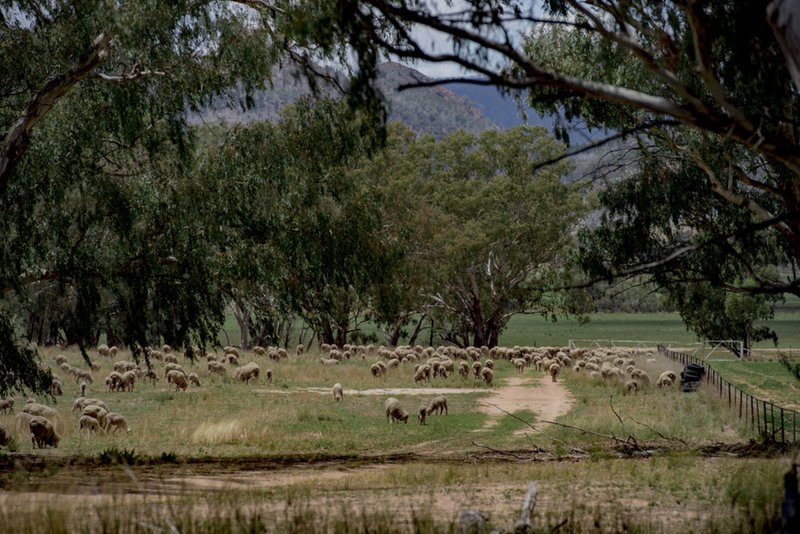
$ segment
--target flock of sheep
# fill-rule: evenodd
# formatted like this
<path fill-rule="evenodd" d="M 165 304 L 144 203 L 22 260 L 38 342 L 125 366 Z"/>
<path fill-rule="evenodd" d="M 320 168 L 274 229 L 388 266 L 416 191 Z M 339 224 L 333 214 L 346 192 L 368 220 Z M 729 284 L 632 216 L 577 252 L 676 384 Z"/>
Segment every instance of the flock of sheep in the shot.
<path fill-rule="evenodd" d="M 473 347 L 461 348 L 449 346 L 434 347 L 400 346 L 392 350 L 371 345 L 344 345 L 341 349 L 334 345 L 322 344 L 320 363 L 325 366 L 336 365 L 348 359 L 374 360 L 369 367 L 371 376 L 383 380 L 388 374 L 407 367 L 415 385 L 436 380 L 446 380 L 457 373 L 464 380 L 471 377 L 487 386 L 492 386 L 496 362 L 508 362 L 516 373 L 524 373 L 529 369 L 545 373 L 555 382 L 564 370 L 584 374 L 594 380 L 622 384 L 626 393 L 635 393 L 652 382 L 648 373 L 637 366 L 637 359 L 651 361 L 652 353 L 620 349 L 571 349 L 560 347 Z M 173 386 L 176 392 L 203 385 L 197 373 L 186 371 L 168 344 L 158 349 L 147 348 L 147 368 L 125 360 L 114 361 L 104 381 L 107 393 L 132 392 L 138 382 L 147 381 L 155 384 L 163 378 L 170 390 Z M 78 414 L 77 426 L 80 432 L 105 433 L 131 430 L 126 418 L 121 414 L 110 410 L 104 401 L 87 395 L 87 388 L 95 383 L 91 373 L 101 371 L 102 365 L 94 365 L 90 371 L 71 366 L 62 354 L 54 358 L 56 370 L 62 374 L 53 381 L 52 396 L 63 396 L 63 381 L 70 377 L 80 384 L 80 396 L 73 402 L 73 412 Z M 54 427 L 59 413 L 52 407 L 28 399 L 16 418 L 18 430 L 28 428 L 34 447 L 57 447 L 61 438 Z M 224 347 L 221 357 L 214 353 L 202 353 L 209 375 L 231 376 L 245 384 L 257 382 L 261 376 L 261 367 L 253 361 L 239 367 L 240 351 L 234 347 Z M 417 409 L 418 424 L 426 424 L 427 416 L 448 413 L 447 398 L 440 395 Z M 384 401 L 384 411 L 388 422 L 408 422 L 409 414 L 393 396 Z M 253 347 L 252 355 L 277 361 L 290 357 L 286 349 Z M 654 382 L 659 388 L 672 387 L 678 378 L 674 371 L 664 371 Z M 113 359 L 119 355 L 118 348 L 101 345 L 97 352 L 102 358 Z M 14 399 L 0 399 L 0 412 L 13 413 Z M 343 400 L 342 383 L 335 383 L 332 389 L 334 401 Z M 0 446 L 10 433 L 0 425 Z M 264 381 L 273 381 L 272 369 L 265 369 Z M 294 352 L 297 357 L 304 355 L 304 346 L 298 345 Z"/>

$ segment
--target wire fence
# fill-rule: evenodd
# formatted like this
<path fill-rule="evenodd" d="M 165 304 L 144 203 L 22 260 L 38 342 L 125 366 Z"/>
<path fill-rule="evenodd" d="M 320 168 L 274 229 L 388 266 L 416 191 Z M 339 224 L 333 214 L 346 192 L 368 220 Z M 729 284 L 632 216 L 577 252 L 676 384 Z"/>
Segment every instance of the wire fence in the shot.
<path fill-rule="evenodd" d="M 798 424 L 800 420 L 800 415 L 797 411 L 782 407 L 768 401 L 754 397 L 728 381 L 719 374 L 708 362 L 689 354 L 673 351 L 659 344 L 657 348 L 659 353 L 685 365 L 692 363 L 706 367 L 705 379 L 706 385 L 720 397 L 727 400 L 728 405 L 738 416 L 742 420 L 749 424 L 763 439 L 789 444 L 797 444 L 800 431 Z"/>

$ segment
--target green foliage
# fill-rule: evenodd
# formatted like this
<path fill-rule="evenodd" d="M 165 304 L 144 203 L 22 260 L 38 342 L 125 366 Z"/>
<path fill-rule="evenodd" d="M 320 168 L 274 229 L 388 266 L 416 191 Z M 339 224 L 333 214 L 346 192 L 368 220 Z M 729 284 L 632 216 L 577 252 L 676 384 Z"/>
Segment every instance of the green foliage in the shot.
<path fill-rule="evenodd" d="M 761 295 L 752 295 L 722 291 L 708 283 L 675 284 L 669 288 L 669 300 L 675 305 L 688 329 L 693 330 L 701 339 L 718 340 L 742 340 L 744 354 L 739 354 L 740 358 L 746 356 L 754 342 L 770 339 L 777 345 L 777 335 L 767 325 L 755 326 L 756 321 L 765 321 L 774 318 L 774 311 L 772 303 L 776 299 Z M 738 347 L 730 346 L 731 351 L 738 352 Z"/>
<path fill-rule="evenodd" d="M 425 311 L 431 315 L 437 333 L 442 339 L 462 345 L 495 345 L 509 317 L 518 312 L 554 313 L 571 309 L 570 295 L 547 292 L 561 277 L 570 230 L 587 208 L 577 189 L 560 182 L 570 167 L 564 163 L 538 170 L 538 163 L 561 154 L 564 147 L 545 134 L 544 128 L 518 127 L 502 133 L 488 130 L 479 136 L 460 131 L 438 142 L 431 136 L 416 138 L 407 130 L 397 126 L 390 131 L 389 147 L 364 168 L 382 194 L 386 220 L 391 222 L 390 240 L 399 246 L 400 253 L 393 265 L 393 276 L 387 279 L 376 300 L 377 320 L 395 329 L 407 323 L 411 313 Z"/>

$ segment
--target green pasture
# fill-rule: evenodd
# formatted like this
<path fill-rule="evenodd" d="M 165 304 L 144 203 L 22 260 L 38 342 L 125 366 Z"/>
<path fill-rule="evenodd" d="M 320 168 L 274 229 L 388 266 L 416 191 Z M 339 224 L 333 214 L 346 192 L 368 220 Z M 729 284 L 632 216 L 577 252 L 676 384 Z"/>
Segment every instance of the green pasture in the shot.
<path fill-rule="evenodd" d="M 742 361 L 726 360 L 724 361 L 711 361 L 713 367 L 726 379 L 746 392 L 758 398 L 771 401 L 784 407 L 800 411 L 800 384 L 779 361 Z"/>
<path fill-rule="evenodd" d="M 585 340 L 617 340 L 674 342 L 681 344 L 697 343 L 698 339 L 694 333 L 686 329 L 678 313 L 601 313 L 591 315 L 588 322 L 582 324 L 576 318 L 561 318 L 555 321 L 536 315 L 519 315 L 512 317 L 500 340 L 502 346 L 526 345 L 547 346 L 565 346 L 570 339 Z M 800 314 L 796 311 L 782 311 L 778 309 L 773 320 L 767 323 L 779 336 L 778 348 L 800 348 Z M 221 345 L 238 345 L 240 338 L 239 328 L 233 316 L 229 314 L 219 338 Z M 771 341 L 756 343 L 755 348 L 775 348 Z M 379 345 L 382 341 L 381 334 L 367 324 L 367 332 L 376 332 Z M 290 345 L 297 343 L 297 333 L 291 337 Z M 424 331 L 420 336 L 420 342 L 426 342 L 427 337 Z"/>

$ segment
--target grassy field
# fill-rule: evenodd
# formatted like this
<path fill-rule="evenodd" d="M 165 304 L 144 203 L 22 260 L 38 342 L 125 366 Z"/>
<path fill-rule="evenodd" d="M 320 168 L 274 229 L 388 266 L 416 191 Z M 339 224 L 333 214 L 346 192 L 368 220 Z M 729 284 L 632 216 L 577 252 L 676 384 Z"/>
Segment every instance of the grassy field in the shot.
<path fill-rule="evenodd" d="M 726 361 L 712 361 L 713 366 L 729 381 L 753 396 L 771 401 L 779 405 L 796 410 L 800 410 L 800 384 L 779 361 Z"/>
<path fill-rule="evenodd" d="M 688 394 L 646 386 L 638 394 L 627 394 L 620 384 L 598 380 L 564 369 L 558 385 L 570 407 L 550 425 L 528 409 L 512 410 L 513 415 L 488 415 L 483 405 L 517 383 L 533 394 L 553 382 L 532 367 L 517 376 L 509 362 L 497 361 L 493 386 L 455 376 L 430 384 L 447 388 L 449 416 L 431 416 L 423 427 L 412 420 L 417 407 L 434 396 L 412 381 L 413 363 L 403 364 L 381 381 L 368 372 L 373 359 L 353 359 L 332 367 L 321 366 L 318 353 L 276 362 L 244 352 L 239 364 L 255 360 L 262 368 L 261 378 L 254 385 L 208 374 L 204 360 L 196 365 L 180 358 L 187 372 L 197 372 L 203 385 L 184 392 L 170 391 L 164 382 L 138 384 L 133 392 L 106 393 L 102 384 L 113 363 L 100 357 L 89 392 L 129 419 L 131 433 L 85 434 L 77 430 L 78 415 L 69 410 L 79 386 L 55 365 L 56 350 L 44 349 L 44 360 L 65 382 L 65 396 L 59 399 L 56 426 L 63 439 L 57 449 L 32 450 L 25 430 L 17 430 L 14 451 L 0 451 L 0 529 L 16 532 L 140 532 L 158 529 L 185 532 L 453 532 L 458 511 L 469 507 L 489 517 L 493 525 L 510 528 L 530 479 L 541 485 L 534 522 L 536 532 L 562 528 L 574 532 L 718 532 L 761 531 L 776 512 L 788 459 L 780 456 L 761 459 L 716 458 L 697 451 L 733 449 L 757 436 L 708 390 Z M 382 405 L 387 393 L 370 394 L 377 388 L 403 388 L 393 393 L 413 416 L 408 424 L 387 424 Z M 653 378 L 666 369 L 680 370 L 673 361 L 653 354 L 636 356 L 636 364 Z M 334 402 L 329 389 L 334 382 L 342 382 L 347 392 L 343 402 Z M 86 368 L 76 351 L 65 352 L 70 364 Z M 0 423 L 15 429 L 15 415 L 0 415 Z M 273 371 L 273 383 L 264 381 L 267 367 Z M 25 401 L 19 397 L 15 414 Z M 163 377 L 163 363 L 155 365 Z"/>
<path fill-rule="evenodd" d="M 622 340 L 674 342 L 682 344 L 689 344 L 698 342 L 695 334 L 687 330 L 678 313 L 602 313 L 591 315 L 589 323 L 581 324 L 574 318 L 562 318 L 555 322 L 537 315 L 520 315 L 512 317 L 507 328 L 501 335 L 500 344 L 505 346 L 524 345 L 549 346 L 562 346 L 567 344 L 570 339 L 587 340 Z M 779 340 L 778 348 L 794 348 L 800 350 L 800 313 L 793 311 L 777 311 L 774 319 L 766 323 L 778 334 Z M 239 329 L 233 317 L 229 315 L 226 320 L 224 331 L 219 338 L 222 345 L 238 345 L 240 338 Z M 771 341 L 756 343 L 755 348 L 775 348 Z M 297 340 L 293 336 L 292 343 Z"/>

